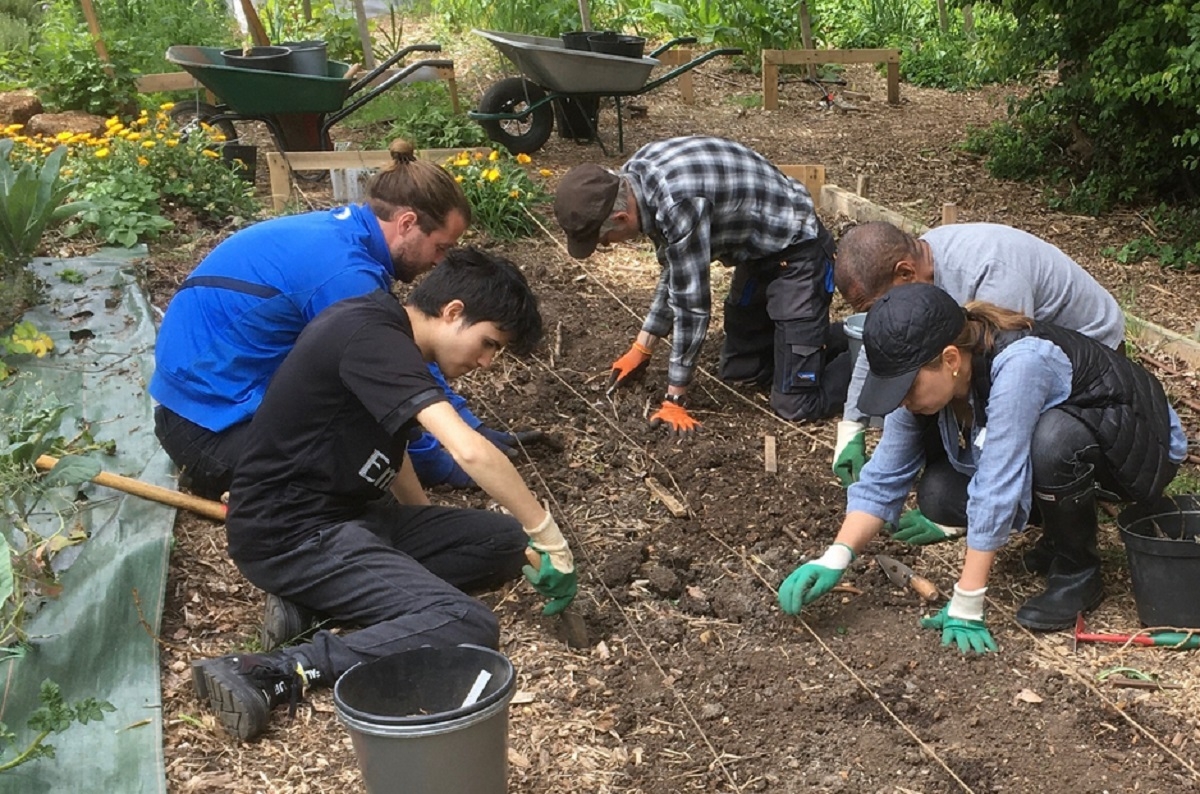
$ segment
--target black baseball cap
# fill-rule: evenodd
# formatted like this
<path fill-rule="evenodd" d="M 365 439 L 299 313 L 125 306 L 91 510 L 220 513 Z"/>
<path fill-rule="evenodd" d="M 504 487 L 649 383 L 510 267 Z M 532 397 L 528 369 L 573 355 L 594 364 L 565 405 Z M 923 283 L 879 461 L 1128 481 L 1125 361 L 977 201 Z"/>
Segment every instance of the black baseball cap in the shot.
<path fill-rule="evenodd" d="M 867 314 L 863 330 L 863 344 L 870 367 L 859 401 L 860 411 L 871 416 L 884 416 L 898 407 L 911 387 L 920 368 L 933 360 L 958 337 L 966 322 L 966 311 L 945 291 L 931 284 L 914 283 L 896 286 L 876 300 Z"/>

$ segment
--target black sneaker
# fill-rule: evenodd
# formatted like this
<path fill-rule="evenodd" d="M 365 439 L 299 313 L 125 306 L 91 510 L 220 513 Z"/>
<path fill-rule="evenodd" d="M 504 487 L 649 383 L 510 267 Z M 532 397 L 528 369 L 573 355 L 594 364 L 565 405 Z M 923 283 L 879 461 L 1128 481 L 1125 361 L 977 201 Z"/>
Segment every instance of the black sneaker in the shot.
<path fill-rule="evenodd" d="M 307 640 L 324 622 L 319 615 L 296 604 L 289 600 L 273 594 L 267 594 L 265 602 L 263 622 L 260 631 L 260 640 L 263 650 L 269 652 L 285 646 Z"/>
<path fill-rule="evenodd" d="M 238 654 L 197 661 L 192 664 L 193 685 L 199 698 L 207 701 L 226 730 L 241 740 L 253 739 L 266 731 L 271 710 L 284 703 L 289 703 L 289 716 L 294 716 L 296 706 L 303 698 L 304 687 L 320 679 L 320 672 L 308 666 L 303 658 L 277 653 L 267 654 Z"/>

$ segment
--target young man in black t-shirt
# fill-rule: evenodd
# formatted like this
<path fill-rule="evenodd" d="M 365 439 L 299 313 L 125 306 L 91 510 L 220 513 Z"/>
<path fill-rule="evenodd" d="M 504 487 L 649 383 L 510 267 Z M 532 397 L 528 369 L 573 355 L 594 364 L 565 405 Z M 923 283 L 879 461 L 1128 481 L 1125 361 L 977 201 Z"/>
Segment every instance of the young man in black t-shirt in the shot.
<path fill-rule="evenodd" d="M 414 289 L 403 306 L 383 290 L 332 305 L 307 326 L 272 381 L 250 427 L 246 450 L 234 476 L 226 528 L 230 555 L 249 581 L 286 601 L 362 629 L 338 635 L 322 629 L 304 644 L 263 654 L 238 654 L 193 662 L 193 684 L 231 733 L 244 740 L 263 733 L 275 705 L 298 702 L 306 685 L 330 685 L 354 664 L 422 646 L 470 643 L 496 648 L 499 641 L 498 621 L 487 606 L 465 593 L 493 588 L 520 574 L 528 544 L 541 554 L 541 567 L 523 569 L 535 588 L 550 599 L 544 612 L 559 613 L 575 597 L 576 581 L 572 555 L 558 527 L 502 452 L 462 420 L 426 367 L 431 360 L 451 379 L 488 364 L 503 347 L 525 352 L 538 342 L 543 328 L 536 301 L 523 275 L 508 261 L 471 249 L 456 249 Z M 512 514 L 431 506 L 406 455 L 407 440 L 422 429 L 434 435 L 477 484 Z"/>

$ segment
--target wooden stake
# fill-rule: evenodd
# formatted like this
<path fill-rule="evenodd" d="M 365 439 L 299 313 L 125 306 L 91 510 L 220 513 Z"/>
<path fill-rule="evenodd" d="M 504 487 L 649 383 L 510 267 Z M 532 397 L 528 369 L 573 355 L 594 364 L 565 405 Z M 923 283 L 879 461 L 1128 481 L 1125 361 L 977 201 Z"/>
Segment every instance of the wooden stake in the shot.
<path fill-rule="evenodd" d="M 260 46 L 269 46 L 270 42 L 257 12 L 253 5 L 252 0 L 241 0 L 241 6 L 247 22 L 247 28 L 255 45 Z"/>
<path fill-rule="evenodd" d="M 776 439 L 774 435 L 766 435 L 764 438 L 764 459 L 765 471 L 771 473 L 777 473 Z"/>
<path fill-rule="evenodd" d="M 115 77 L 115 71 L 110 62 L 110 58 L 103 40 L 99 23 L 92 0 L 81 0 L 82 9 L 84 13 L 96 52 L 102 63 L 106 74 L 111 78 Z"/>
<path fill-rule="evenodd" d="M 856 194 L 864 199 L 869 198 L 870 178 L 868 174 L 858 174 L 856 181 Z"/>
<path fill-rule="evenodd" d="M 942 225 L 946 225 L 953 224 L 958 222 L 958 211 L 956 203 L 952 202 L 943 203 L 942 210 Z"/>
<path fill-rule="evenodd" d="M 354 0 L 354 6 L 359 36 L 364 50 L 363 63 L 365 67 L 369 70 L 373 69 L 376 65 L 373 50 L 373 45 L 370 36 L 365 8 L 363 0 Z"/>
<path fill-rule="evenodd" d="M 683 504 L 670 493 L 653 477 L 646 477 L 644 481 L 647 486 L 653 495 L 660 500 L 672 515 L 677 518 L 684 518 L 688 516 L 688 510 Z"/>

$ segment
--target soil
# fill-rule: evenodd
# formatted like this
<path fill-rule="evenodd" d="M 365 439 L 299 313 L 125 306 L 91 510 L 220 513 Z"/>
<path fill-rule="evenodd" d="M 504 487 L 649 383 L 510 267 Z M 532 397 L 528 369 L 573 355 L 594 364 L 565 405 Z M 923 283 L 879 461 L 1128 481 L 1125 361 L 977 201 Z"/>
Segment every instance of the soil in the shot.
<path fill-rule="evenodd" d="M 829 471 L 834 423 L 787 423 L 772 416 L 761 393 L 728 387 L 714 378 L 720 323 L 715 321 L 691 397 L 703 432 L 682 442 L 648 429 L 645 417 L 664 389 L 663 362 L 653 363 L 644 383 L 606 399 L 607 367 L 635 335 L 658 272 L 648 245 L 621 246 L 580 264 L 567 257 L 552 220 L 542 238 L 497 248 L 524 267 L 540 297 L 549 334 L 545 346 L 528 360 L 507 357 L 458 384 L 478 413 L 493 427 L 543 428 L 562 444 L 526 448 L 518 467 L 536 493 L 549 500 L 576 553 L 582 584 L 575 607 L 588 625 L 589 648 L 568 649 L 558 619 L 540 616 L 540 601 L 523 581 L 484 597 L 502 620 L 502 649 L 518 668 L 518 691 L 509 713 L 510 792 L 1052 792 L 1200 792 L 1200 662 L 1194 652 L 1072 642 L 1071 633 L 1031 634 L 1014 623 L 1013 612 L 1040 584 L 1019 567 L 1024 536 L 1001 551 L 989 590 L 988 622 L 1002 650 L 984 657 L 962 656 L 917 623 L 938 608 L 889 583 L 871 554 L 892 554 L 949 592 L 960 570 L 962 543 L 912 549 L 882 537 L 849 569 L 843 588 L 792 618 L 777 609 L 774 588 L 805 558 L 821 554 L 839 526 L 845 495 Z M 778 112 L 756 109 L 757 79 L 713 62 L 696 71 L 696 104 L 684 105 L 674 84 L 635 100 L 646 112 L 625 120 L 625 151 L 662 137 L 705 132 L 740 139 L 779 163 L 823 163 L 830 182 L 851 188 L 867 174 L 872 200 L 933 225 L 944 202 L 956 202 L 960 220 L 1009 223 L 1052 240 L 1094 273 L 1134 314 L 1187 334 L 1195 330 L 1200 275 L 1118 264 L 1101 252 L 1146 232 L 1146 221 L 1132 211 L 1092 219 L 1047 211 L 1038 186 L 993 181 L 978 160 L 957 148 L 966 130 L 1003 116 L 1008 88 L 953 94 L 904 86 L 901 105 L 887 106 L 883 81 L 867 67 L 847 72 L 857 111 L 821 111 L 814 89 L 789 81 Z M 357 790 L 362 784 L 348 734 L 336 717 L 329 689 L 314 691 L 292 720 L 279 711 L 267 736 L 246 745 L 226 739 L 192 691 L 188 665 L 194 659 L 255 647 L 263 596 L 228 562 L 221 525 L 183 512 L 178 517 L 163 626 L 162 683 L 168 780 L 172 791 L 303 792 Z M 1128 632 L 1139 628 L 1122 542 L 1110 521 L 1101 532 L 1108 599 L 1088 620 L 1089 628 Z M 614 118 L 608 109 L 600 122 L 606 149 L 553 138 L 534 160 L 557 173 L 589 159 L 619 165 Z M 160 306 L 216 237 L 185 251 L 155 248 L 149 285 Z M 1148 351 L 1194 439 L 1200 427 L 1195 371 Z M 1134 668 L 1176 689 L 1117 688 L 1102 674 L 1120 666 Z M 482 493 L 435 490 L 435 501 L 487 507 Z M 476 99 L 494 76 L 483 72 L 459 80 L 465 103 Z M 767 439 L 776 445 L 777 471 L 766 466 Z M 728 274 L 715 267 L 717 300 Z M 846 219 L 824 218 L 836 230 Z"/>

